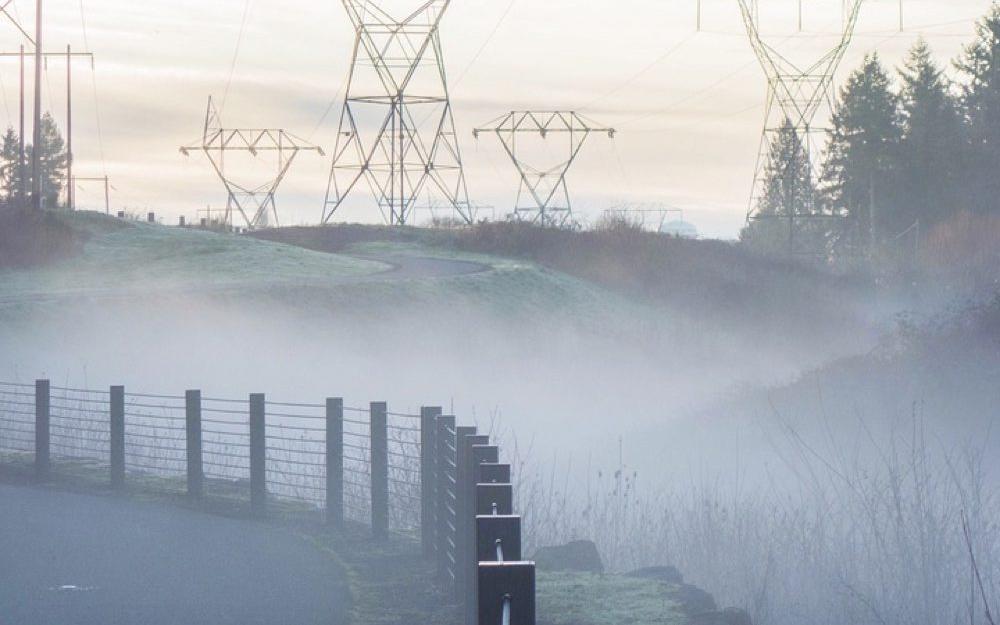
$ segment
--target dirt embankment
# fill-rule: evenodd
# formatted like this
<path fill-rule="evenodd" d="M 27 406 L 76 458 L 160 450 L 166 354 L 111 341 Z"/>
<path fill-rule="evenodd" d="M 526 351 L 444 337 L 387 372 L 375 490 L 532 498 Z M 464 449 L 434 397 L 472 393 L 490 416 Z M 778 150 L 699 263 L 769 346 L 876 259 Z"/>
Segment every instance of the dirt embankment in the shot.
<path fill-rule="evenodd" d="M 86 233 L 74 229 L 62 221 L 57 214 L 51 211 L 43 211 L 0 209 L 0 268 L 22 268 L 36 266 L 73 257 L 82 252 L 84 244 L 89 237 Z"/>

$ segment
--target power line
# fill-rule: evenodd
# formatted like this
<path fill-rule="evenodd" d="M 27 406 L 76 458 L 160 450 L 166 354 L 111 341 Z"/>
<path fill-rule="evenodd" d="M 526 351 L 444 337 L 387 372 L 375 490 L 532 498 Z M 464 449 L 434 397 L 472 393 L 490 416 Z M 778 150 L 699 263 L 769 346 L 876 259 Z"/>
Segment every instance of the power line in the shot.
<path fill-rule="evenodd" d="M 241 23 L 236 45 L 230 67 L 229 74 L 219 109 L 220 116 L 224 111 L 229 92 L 233 81 L 244 36 L 252 3 L 252 0 L 245 0 Z"/>
<path fill-rule="evenodd" d="M 691 33 L 666 51 L 624 82 L 610 91 L 586 104 L 582 108 L 586 109 L 618 93 L 632 84 L 655 67 L 670 57 L 678 51 L 692 39 L 696 36 L 696 33 Z"/>
<path fill-rule="evenodd" d="M 499 18 L 491 32 L 452 85 L 454 87 L 461 83 L 471 68 L 475 64 L 496 35 L 509 14 L 518 0 L 511 0 Z"/>
<path fill-rule="evenodd" d="M 91 73 L 95 112 L 99 151 L 104 177 L 107 178 L 107 164 L 105 154 L 103 138 L 103 128 L 96 76 L 96 68 L 92 67 Z M 86 14 L 84 4 L 84 0 L 79 0 L 81 19 L 81 24 L 85 50 L 90 51 Z"/>

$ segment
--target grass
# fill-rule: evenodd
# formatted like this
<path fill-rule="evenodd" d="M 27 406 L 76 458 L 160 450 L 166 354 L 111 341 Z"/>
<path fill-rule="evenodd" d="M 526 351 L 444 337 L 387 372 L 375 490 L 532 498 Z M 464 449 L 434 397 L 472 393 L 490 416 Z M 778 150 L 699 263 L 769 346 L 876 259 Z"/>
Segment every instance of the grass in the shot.
<path fill-rule="evenodd" d="M 682 625 L 688 621 L 680 606 L 671 596 L 672 587 L 657 581 L 632 578 L 615 575 L 601 575 L 590 573 L 554 572 L 538 572 L 536 581 L 539 621 L 540 625 Z"/>

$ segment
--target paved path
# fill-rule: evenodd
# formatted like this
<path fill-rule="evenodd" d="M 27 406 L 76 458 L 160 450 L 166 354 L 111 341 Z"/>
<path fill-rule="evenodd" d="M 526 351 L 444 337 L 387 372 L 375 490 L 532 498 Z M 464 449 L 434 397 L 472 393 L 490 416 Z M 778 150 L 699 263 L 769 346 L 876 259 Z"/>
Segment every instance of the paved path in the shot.
<path fill-rule="evenodd" d="M 489 265 L 472 261 L 390 254 L 382 255 L 360 254 L 345 254 L 358 259 L 379 262 L 390 266 L 390 268 L 375 275 L 390 279 L 435 278 L 445 278 L 476 274 L 492 270 Z"/>
<path fill-rule="evenodd" d="M 344 625 L 348 601 L 343 572 L 324 554 L 289 533 L 249 521 L 226 519 L 161 505 L 0 485 L 0 625 Z"/>

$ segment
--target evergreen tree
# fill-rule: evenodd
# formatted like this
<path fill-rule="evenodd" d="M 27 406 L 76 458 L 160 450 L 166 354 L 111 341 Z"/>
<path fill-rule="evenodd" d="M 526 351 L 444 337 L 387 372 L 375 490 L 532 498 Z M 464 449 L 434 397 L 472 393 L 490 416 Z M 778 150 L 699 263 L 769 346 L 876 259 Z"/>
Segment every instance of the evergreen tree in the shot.
<path fill-rule="evenodd" d="M 2 172 L 2 188 L 0 188 L 0 201 L 8 206 L 13 205 L 17 202 L 19 189 L 19 155 L 20 151 L 19 138 L 14 129 L 9 127 L 0 142 L 0 172 Z"/>
<path fill-rule="evenodd" d="M 48 208 L 56 208 L 59 204 L 59 198 L 65 181 L 67 160 L 65 144 L 57 125 L 49 112 L 42 117 L 41 134 L 40 163 L 42 206 Z M 34 146 L 29 145 L 26 149 L 28 163 L 30 163 L 34 153 Z M 31 189 L 31 171 L 26 173 L 28 189 Z"/>
<path fill-rule="evenodd" d="M 994 4 L 989 13 L 976 25 L 976 41 L 966 48 L 961 58 L 956 62 L 956 66 L 963 75 L 962 109 L 968 129 L 968 158 L 964 161 L 966 201 L 970 208 L 980 211 L 998 210 L 1000 206 L 1000 148 L 1000 4 Z"/>
<path fill-rule="evenodd" d="M 898 98 L 891 89 L 891 80 L 876 54 L 865 57 L 862 67 L 853 73 L 842 90 L 834 114 L 821 179 L 823 186 L 823 201 L 828 211 L 849 217 L 847 227 L 835 237 L 835 245 L 839 253 L 867 250 L 869 254 L 874 253 L 880 241 L 897 234 L 899 230 L 896 171 L 901 135 L 901 127 Z"/>
<path fill-rule="evenodd" d="M 900 74 L 901 79 L 902 137 L 899 167 L 899 210 L 890 223 L 890 233 L 902 231 L 918 221 L 928 225 L 941 221 L 956 210 L 962 141 L 964 130 L 956 101 L 950 93 L 950 83 L 944 76 L 943 71 L 934 61 L 929 47 L 922 38 L 913 48 Z"/>
<path fill-rule="evenodd" d="M 764 169 L 763 194 L 756 207 L 757 218 L 741 232 L 741 239 L 759 250 L 775 253 L 822 253 L 822 244 L 817 241 L 815 228 L 807 221 L 800 218 L 814 212 L 814 189 L 809 151 L 790 120 L 786 120 L 771 141 L 768 161 Z"/>

